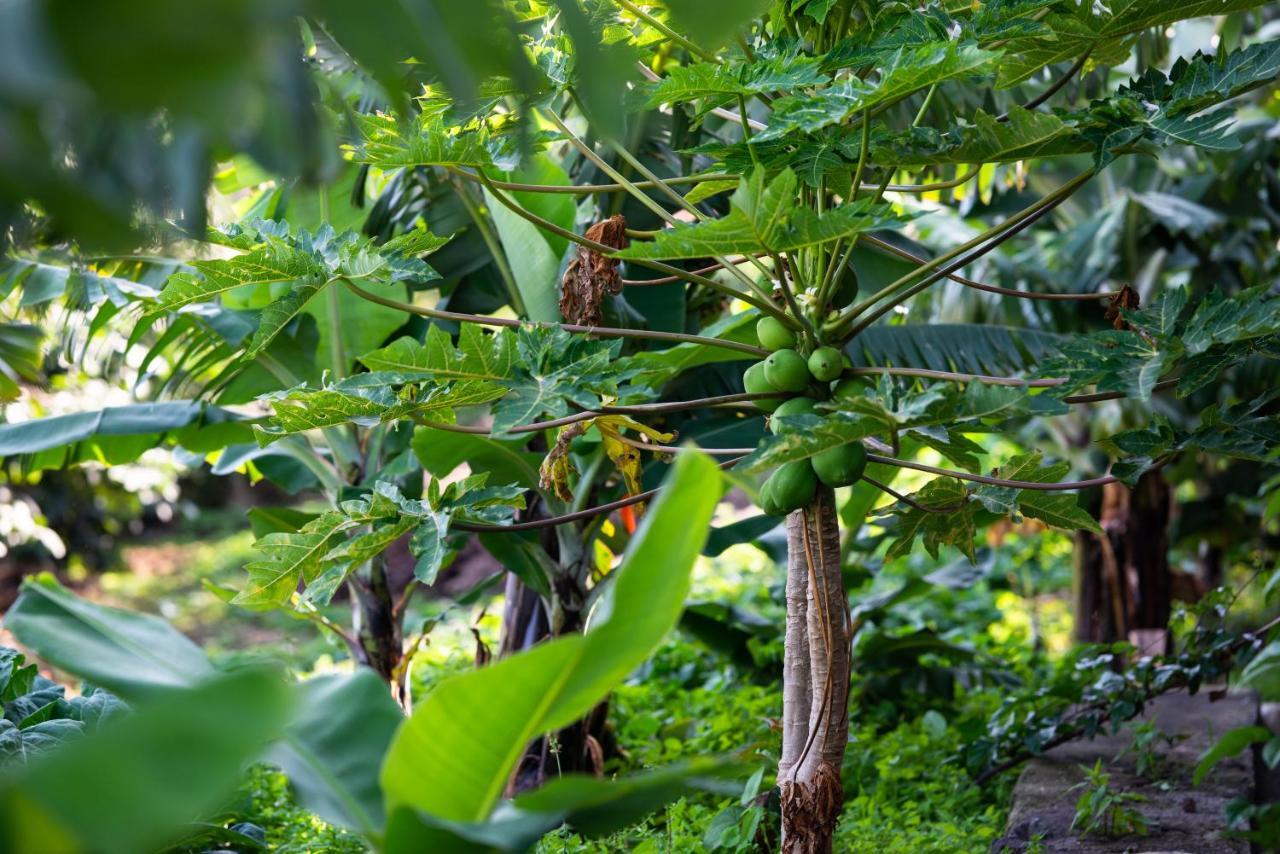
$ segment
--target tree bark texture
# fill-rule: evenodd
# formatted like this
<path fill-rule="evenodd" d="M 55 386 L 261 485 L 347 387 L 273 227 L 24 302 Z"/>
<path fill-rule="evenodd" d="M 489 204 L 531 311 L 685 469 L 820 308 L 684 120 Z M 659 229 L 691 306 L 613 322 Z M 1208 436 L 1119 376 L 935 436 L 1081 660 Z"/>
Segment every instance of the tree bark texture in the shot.
<path fill-rule="evenodd" d="M 1122 484 L 1109 484 L 1102 489 L 1099 519 L 1104 532 L 1102 536 L 1080 531 L 1076 536 L 1076 634 L 1078 642 L 1105 643 L 1128 639 L 1130 631 L 1164 630 L 1169 620 L 1172 582 L 1168 557 L 1172 494 L 1160 471 L 1145 473 L 1132 490 Z"/>
<path fill-rule="evenodd" d="M 786 588 L 787 610 L 784 667 L 783 742 L 778 776 L 782 813 L 782 851 L 786 854 L 823 854 L 832 850 L 832 838 L 843 804 L 841 769 L 848 738 L 848 695 L 850 660 L 847 604 L 842 584 L 838 527 L 833 491 L 821 486 L 812 504 L 787 516 L 788 552 Z"/>
<path fill-rule="evenodd" d="M 381 559 L 375 559 L 370 569 L 368 584 L 355 585 L 358 635 L 364 664 L 372 668 L 399 693 L 404 686 L 398 684 L 396 672 L 403 656 L 403 641 L 400 621 L 394 611 L 394 602 L 385 565 Z"/>

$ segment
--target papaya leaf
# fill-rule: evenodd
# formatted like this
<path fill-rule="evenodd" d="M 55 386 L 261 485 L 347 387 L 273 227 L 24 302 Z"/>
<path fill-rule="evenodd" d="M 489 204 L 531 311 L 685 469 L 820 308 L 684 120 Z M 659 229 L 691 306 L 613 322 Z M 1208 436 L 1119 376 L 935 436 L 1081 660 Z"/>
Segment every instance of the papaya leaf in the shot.
<path fill-rule="evenodd" d="M 471 380 L 440 384 L 411 384 L 412 377 L 378 372 L 356 375 L 326 388 L 318 389 L 299 387 L 264 396 L 274 412 L 267 425 L 255 427 L 259 444 L 265 446 L 287 435 L 349 423 L 369 425 L 381 422 L 390 422 L 415 415 L 452 416 L 453 408 L 487 403 L 503 396 L 505 389 L 493 383 Z M 399 392 L 393 390 L 392 386 L 400 386 Z"/>
<path fill-rule="evenodd" d="M 821 214 L 797 205 L 798 178 L 789 168 L 766 183 L 766 173 L 761 167 L 748 179 L 744 178 L 730 200 L 731 210 L 724 217 L 661 231 L 651 241 L 633 242 L 629 248 L 617 253 L 615 257 L 645 259 L 677 259 L 713 256 L 751 255 L 761 251 L 784 252 L 824 243 L 858 233 L 903 225 L 909 217 L 898 215 L 887 205 L 874 203 L 868 198 L 837 206 Z"/>
<path fill-rule="evenodd" d="M 830 125 L 840 124 L 857 113 L 900 99 L 929 86 L 959 77 L 974 75 L 985 71 L 1001 54 L 997 51 L 984 50 L 974 45 L 945 41 L 913 48 L 904 47 L 881 61 L 875 82 L 868 82 L 856 77 L 846 78 L 812 94 L 787 95 L 775 101 L 767 127 L 753 138 L 764 143 L 798 132 L 812 133 Z"/>
<path fill-rule="evenodd" d="M 975 515 L 976 505 L 968 501 L 967 492 L 961 482 L 948 478 L 937 478 L 912 495 L 913 501 L 930 509 L 931 513 L 902 503 L 890 508 L 887 515 L 897 518 L 891 532 L 895 537 L 885 554 L 886 561 L 909 554 L 916 539 L 922 537 L 927 551 L 936 559 L 942 545 L 955 546 L 972 561 L 976 561 L 974 542 L 976 531 Z"/>
<path fill-rule="evenodd" d="M 255 541 L 254 548 L 263 557 L 246 565 L 245 569 L 249 576 L 246 586 L 233 600 L 233 604 L 250 606 L 271 605 L 285 605 L 296 590 L 300 582 L 310 582 L 319 576 L 323 569 L 324 558 L 342 538 L 344 531 L 350 524 L 341 513 L 329 512 L 311 521 L 296 532 L 280 532 L 268 534 Z"/>
<path fill-rule="evenodd" d="M 463 166 L 481 168 L 494 166 L 486 141 L 489 135 L 487 128 L 465 131 L 448 127 L 437 112 L 428 110 L 421 113 L 412 120 L 402 121 L 393 116 L 382 114 L 361 114 L 356 117 L 361 139 L 350 151 L 353 160 L 385 170 L 423 166 Z"/>
<path fill-rule="evenodd" d="M 619 392 L 619 382 L 631 373 L 624 361 L 617 359 L 621 341 L 593 340 L 558 329 L 538 328 L 520 328 L 516 341 L 516 368 L 507 384 L 508 392 L 493 407 L 492 436 L 501 437 L 513 427 L 548 417 L 554 418 L 571 414 L 576 408 L 587 409 L 600 405 L 601 395 L 616 396 Z"/>
<path fill-rule="evenodd" d="M 927 511 L 902 502 L 888 509 L 888 515 L 897 519 L 891 533 L 896 536 L 886 553 L 886 560 L 908 555 L 917 537 L 922 538 L 927 552 L 936 559 L 941 545 L 951 545 L 961 550 L 971 561 L 977 563 L 973 540 L 976 535 L 977 513 L 980 509 L 1016 520 L 1023 516 L 1039 520 L 1052 527 L 1068 530 L 1087 530 L 1100 533 L 1101 529 L 1097 522 L 1079 506 L 1077 496 L 1072 493 L 978 484 L 968 484 L 957 479 L 941 477 L 932 481 L 910 497 L 914 503 L 931 509 Z M 1044 466 L 1041 453 L 1037 451 L 1014 457 L 992 473 L 998 478 L 1043 483 L 1059 482 L 1069 473 L 1069 465 L 1063 462 Z"/>
<path fill-rule="evenodd" d="M 739 472 L 748 474 L 762 471 L 785 463 L 809 458 L 822 451 L 852 443 L 874 435 L 882 435 L 893 426 L 891 420 L 874 411 L 858 412 L 836 412 L 825 416 L 811 415 L 798 415 L 778 419 L 778 433 L 765 438 L 753 453 L 742 460 L 735 468 Z"/>
<path fill-rule="evenodd" d="M 424 343 L 409 337 L 402 337 L 386 347 L 361 356 L 359 361 L 372 371 L 398 372 L 408 375 L 418 374 L 424 379 L 501 381 L 511 377 L 516 353 L 516 334 L 507 328 L 490 334 L 474 324 L 462 324 L 456 347 L 448 333 L 436 326 L 429 327 Z"/>
<path fill-rule="evenodd" d="M 999 65 L 997 84 L 1002 89 L 1024 82 L 1046 65 L 1073 60 L 1091 50 L 1098 63 L 1108 62 L 1119 54 L 1127 57 L 1126 37 L 1152 27 L 1164 27 L 1175 22 L 1208 15 L 1224 15 L 1263 6 L 1265 0 L 1188 0 L 1174 3 L 1167 0 L 1115 0 L 1106 4 L 1086 3 L 1060 6 L 1043 19 L 1045 32 L 1012 41 L 1006 48 L 1007 56 Z"/>
<path fill-rule="evenodd" d="M 826 83 L 829 78 L 819 70 L 820 59 L 787 51 L 781 54 L 747 63 L 729 65 L 707 62 L 673 68 L 666 77 L 649 87 L 647 107 L 652 109 L 664 104 L 674 104 L 707 98 L 706 109 L 736 98 L 777 91 L 788 91 Z"/>

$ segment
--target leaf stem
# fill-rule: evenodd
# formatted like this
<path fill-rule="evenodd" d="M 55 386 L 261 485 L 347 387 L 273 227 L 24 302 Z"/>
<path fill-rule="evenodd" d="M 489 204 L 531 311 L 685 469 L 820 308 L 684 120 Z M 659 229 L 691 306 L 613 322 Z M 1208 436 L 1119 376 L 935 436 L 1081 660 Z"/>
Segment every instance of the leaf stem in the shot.
<path fill-rule="evenodd" d="M 629 406 L 603 406 L 555 419 L 514 426 L 506 432 L 514 434 L 527 433 L 556 428 L 594 419 L 604 415 L 622 414 L 627 415 L 637 415 L 678 411 L 783 397 L 784 393 L 744 393 L 681 401 L 671 401 Z M 491 428 L 479 425 L 466 425 L 428 420 L 423 422 L 428 426 L 448 432 L 463 433 L 478 435 L 491 435 Z M 747 449 L 741 453 L 748 453 L 753 449 Z"/>
<path fill-rule="evenodd" d="M 604 172 L 627 188 L 631 195 L 672 226 L 680 225 L 680 221 L 639 189 L 623 175 L 597 154 L 584 142 L 573 133 L 554 111 L 547 109 L 546 113 L 553 123 L 579 152 Z M 622 145 L 612 140 L 605 141 L 625 161 L 652 184 L 675 202 L 700 220 L 705 219 L 703 214 L 655 174 L 648 169 Z M 726 270 L 762 299 L 767 299 L 768 295 L 762 290 L 744 273 L 734 265 L 723 264 Z M 717 261 L 724 262 L 724 256 L 711 256 Z M 750 262 L 763 271 L 759 263 L 752 258 Z M 570 95 L 576 101 L 576 96 L 570 89 Z"/>
<path fill-rule="evenodd" d="M 1024 299 L 1054 301 L 1083 301 L 1109 299 L 1118 294 L 1114 290 L 1088 294 L 1072 293 L 1045 293 L 1025 291 L 990 285 L 952 273 L 947 273 L 945 277 L 967 287 L 988 292 Z M 926 263 L 926 259 L 892 244 L 866 234 L 863 238 L 869 246 L 879 251 L 921 264 Z"/>
<path fill-rule="evenodd" d="M 868 461 L 906 468 L 947 477 L 991 485 L 1025 490 L 1046 491 L 1064 491 L 1088 488 L 1121 482 L 1119 478 L 1109 475 L 1078 481 L 1071 481 L 1054 483 L 1014 480 L 957 471 L 870 453 L 866 455 Z"/>
<path fill-rule="evenodd" d="M 571 522 L 594 517 L 619 509 L 646 501 L 658 494 L 664 487 L 660 486 L 655 488 L 610 502 L 581 510 L 553 517 L 501 525 L 455 521 L 450 527 L 456 530 L 469 532 L 488 533 L 516 532 L 554 527 Z M 721 468 L 727 468 L 739 461 L 740 457 L 720 464 Z"/>
<path fill-rule="evenodd" d="M 521 316 L 527 316 L 527 311 L 515 277 L 505 253 L 504 249 L 491 228 L 485 213 L 470 195 L 469 191 L 455 177 L 454 183 L 458 196 L 480 234 L 506 288 L 513 309 Z"/>
<path fill-rule="evenodd" d="M 605 327 L 483 316 L 431 308 L 398 301 L 366 291 L 348 280 L 343 280 L 347 287 L 355 294 L 367 300 L 412 314 L 442 320 L 498 327 L 514 328 L 521 327 L 558 328 L 573 333 L 613 338 L 631 338 L 641 340 L 656 340 L 707 345 L 738 351 L 757 357 L 768 356 L 767 350 L 738 342 L 685 333 Z"/>
<path fill-rule="evenodd" d="M 912 377 L 943 380 L 962 383 L 977 382 L 994 385 L 1029 388 L 1046 388 L 1059 386 L 1067 381 L 1063 378 L 1049 378 L 1029 379 L 927 369 L 904 367 L 856 367 L 846 368 L 843 374 L 847 376 L 874 376 L 883 375 Z"/>
<path fill-rule="evenodd" d="M 929 507 L 893 489 L 889 486 L 864 474 L 861 479 L 870 485 L 884 492 L 899 501 L 920 511 L 928 513 L 948 513 L 960 508 L 963 503 L 958 503 L 941 507 Z"/>
<path fill-rule="evenodd" d="M 720 60 L 715 54 L 700 47 L 685 37 L 676 32 L 664 23 L 641 9 L 629 0 L 613 0 L 616 4 L 631 13 L 662 34 L 672 41 L 684 47 L 693 54 L 709 62 L 719 64 Z"/>
<path fill-rule="evenodd" d="M 943 271 L 926 277 L 921 283 L 907 290 L 891 301 L 886 303 L 847 332 L 846 337 L 852 337 L 898 304 L 919 292 L 947 274 L 963 267 L 990 251 L 1032 223 L 1068 197 L 1094 174 L 1090 168 L 1038 201 L 1006 219 L 996 226 L 961 245 L 935 258 L 896 280 L 861 302 L 842 310 L 831 326 L 837 331 L 871 309 L 880 300 L 890 297 L 903 286 L 920 276 L 941 267 Z M 947 263 L 976 248 L 980 249 L 948 267 Z"/>
<path fill-rule="evenodd" d="M 1082 54 L 1064 74 L 1043 92 L 1025 103 L 1022 107 L 1027 110 L 1032 110 L 1052 97 L 1084 67 L 1092 52 L 1093 48 L 1091 47 Z M 1010 113 L 1006 112 L 995 117 L 997 122 L 1008 122 Z"/>
<path fill-rule="evenodd" d="M 681 280 L 679 276 L 667 276 L 658 278 L 638 280 L 624 278 L 620 280 L 624 286 L 653 286 L 673 283 Z M 709 273 L 724 268 L 724 264 L 718 262 L 691 272 L 699 275 Z M 745 256 L 738 259 L 728 259 L 729 265 L 746 262 Z"/>
<path fill-rule="evenodd" d="M 774 317 L 792 329 L 798 328 L 795 321 L 771 300 L 762 298 L 753 293 L 746 293 L 706 277 L 677 268 L 661 262 L 644 259 L 627 259 L 631 263 L 681 278 L 743 301 Z M 494 190 L 493 194 L 500 202 L 518 215 L 539 226 L 572 242 L 608 256 L 612 255 L 618 250 L 586 238 L 526 210 L 505 196 L 501 191 L 497 191 L 482 173 L 478 173 L 476 178 Z"/>
<path fill-rule="evenodd" d="M 629 188 L 620 183 L 569 185 L 545 185 L 504 181 L 491 178 L 491 183 L 496 187 L 510 191 L 559 194 L 589 195 L 610 192 L 625 192 Z M 663 179 L 667 184 L 674 185 L 703 183 L 713 181 L 736 180 L 737 176 L 729 174 L 710 173 L 705 175 L 679 176 Z M 629 182 L 632 187 L 643 189 L 655 187 L 655 183 L 648 181 Z M 458 174 L 476 180 L 473 176 L 464 172 Z"/>

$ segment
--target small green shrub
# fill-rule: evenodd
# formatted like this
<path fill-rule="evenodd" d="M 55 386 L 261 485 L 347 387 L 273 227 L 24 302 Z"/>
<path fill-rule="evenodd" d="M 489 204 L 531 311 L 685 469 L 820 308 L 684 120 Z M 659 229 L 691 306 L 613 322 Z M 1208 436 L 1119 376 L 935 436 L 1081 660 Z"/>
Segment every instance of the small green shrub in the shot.
<path fill-rule="evenodd" d="M 1077 802 L 1071 830 L 1079 830 L 1081 835 L 1096 834 L 1111 837 L 1125 836 L 1131 834 L 1146 835 L 1148 829 L 1146 820 L 1132 805 L 1147 800 L 1141 794 L 1120 791 L 1111 787 L 1111 775 L 1103 770 L 1101 758 L 1091 767 L 1081 766 L 1086 776 L 1084 781 L 1073 786 L 1072 790 L 1083 790 Z"/>

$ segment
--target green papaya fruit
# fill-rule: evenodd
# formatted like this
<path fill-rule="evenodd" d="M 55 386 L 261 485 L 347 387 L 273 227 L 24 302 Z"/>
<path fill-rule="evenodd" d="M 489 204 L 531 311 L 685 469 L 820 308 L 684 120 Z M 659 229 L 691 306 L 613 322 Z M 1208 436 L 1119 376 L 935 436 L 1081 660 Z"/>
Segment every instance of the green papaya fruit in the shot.
<path fill-rule="evenodd" d="M 848 377 L 836 381 L 832 386 L 832 397 L 836 402 L 849 401 L 864 396 L 867 386 L 866 380 L 859 377 Z"/>
<path fill-rule="evenodd" d="M 774 412 L 769 424 L 771 432 L 777 434 L 776 418 L 815 413 L 815 401 L 808 397 L 797 397 L 786 400 Z"/>
<path fill-rule="evenodd" d="M 771 477 L 763 483 L 759 493 L 759 508 L 767 515 L 782 515 L 785 513 L 778 504 L 774 489 L 774 483 Z"/>
<path fill-rule="evenodd" d="M 814 378 L 822 382 L 827 382 L 837 379 L 843 371 L 844 365 L 844 355 L 834 347 L 824 346 L 815 350 L 810 356 L 807 363 L 808 369 Z"/>
<path fill-rule="evenodd" d="M 866 468 L 866 450 L 861 442 L 855 442 L 823 451 L 811 457 L 812 467 L 818 479 L 827 486 L 838 487 L 851 485 L 859 480 Z"/>
<path fill-rule="evenodd" d="M 781 349 L 771 354 L 764 362 L 764 376 L 773 387 L 781 391 L 800 392 L 808 388 L 811 378 L 805 359 L 794 349 Z"/>
<path fill-rule="evenodd" d="M 779 515 L 784 515 L 800 508 L 812 501 L 817 485 L 817 478 L 813 468 L 806 459 L 794 462 L 783 464 L 766 481 L 765 488 L 769 490 L 771 506 L 777 509 Z"/>
<path fill-rule="evenodd" d="M 767 315 L 759 319 L 756 326 L 757 336 L 761 346 L 768 350 L 775 351 L 788 348 L 794 348 L 796 341 L 795 333 L 773 316 Z"/>
<path fill-rule="evenodd" d="M 744 388 L 747 393 L 754 394 L 777 393 L 778 389 L 767 380 L 764 362 L 758 362 L 747 369 L 743 375 Z M 775 410 L 784 402 L 784 398 L 763 399 L 754 401 L 755 405 L 764 410 L 771 412 Z"/>

